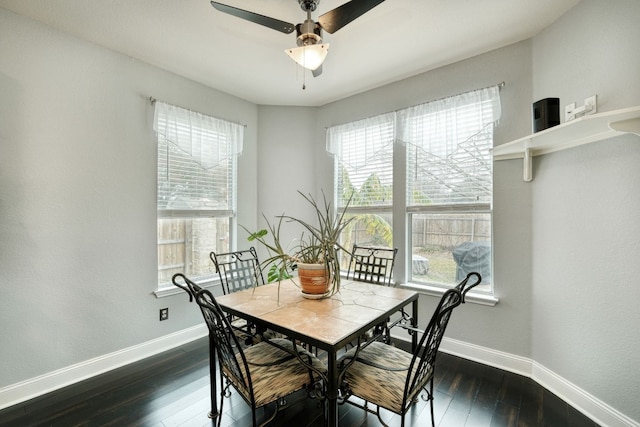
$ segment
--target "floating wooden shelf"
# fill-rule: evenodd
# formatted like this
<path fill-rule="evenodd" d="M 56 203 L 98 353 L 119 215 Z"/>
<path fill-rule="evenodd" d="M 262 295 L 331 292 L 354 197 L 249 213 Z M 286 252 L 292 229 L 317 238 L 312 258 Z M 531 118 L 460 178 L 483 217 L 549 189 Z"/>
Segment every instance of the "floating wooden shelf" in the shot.
<path fill-rule="evenodd" d="M 493 156 L 495 161 L 519 158 L 524 158 L 524 181 L 532 181 L 532 157 L 610 138 L 625 133 L 632 133 L 640 135 L 640 106 L 583 116 L 578 118 L 510 142 L 494 147 Z"/>

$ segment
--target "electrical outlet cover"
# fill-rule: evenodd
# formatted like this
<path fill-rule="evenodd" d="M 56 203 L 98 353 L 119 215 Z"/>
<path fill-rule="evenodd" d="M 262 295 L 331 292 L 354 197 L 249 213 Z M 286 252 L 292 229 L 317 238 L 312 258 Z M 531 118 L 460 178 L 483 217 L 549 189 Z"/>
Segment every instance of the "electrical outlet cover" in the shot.
<path fill-rule="evenodd" d="M 592 96 L 585 99 L 585 106 L 591 106 L 591 109 L 584 114 L 593 114 L 597 112 L 597 94 Z"/>
<path fill-rule="evenodd" d="M 568 104 L 565 107 L 565 122 L 572 120 L 572 119 L 576 117 L 573 117 L 573 113 L 576 108 L 576 106 L 575 101 L 574 103 Z"/>

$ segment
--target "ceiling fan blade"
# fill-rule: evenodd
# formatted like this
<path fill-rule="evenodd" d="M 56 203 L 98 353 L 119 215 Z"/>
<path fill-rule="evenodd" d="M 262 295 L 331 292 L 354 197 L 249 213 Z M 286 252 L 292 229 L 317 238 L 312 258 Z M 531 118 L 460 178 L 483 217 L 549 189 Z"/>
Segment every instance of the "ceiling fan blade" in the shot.
<path fill-rule="evenodd" d="M 295 29 L 295 25 L 290 23 L 241 9 L 226 5 L 211 0 L 211 5 L 217 10 L 260 25 L 279 31 L 286 34 L 292 33 Z"/>
<path fill-rule="evenodd" d="M 340 29 L 354 20 L 383 2 L 385 0 L 352 0 L 322 15 L 318 19 L 319 25 L 327 32 L 332 34 Z"/>
<path fill-rule="evenodd" d="M 312 73 L 313 77 L 318 77 L 322 72 L 322 63 L 319 67 L 314 70 L 312 70 Z"/>

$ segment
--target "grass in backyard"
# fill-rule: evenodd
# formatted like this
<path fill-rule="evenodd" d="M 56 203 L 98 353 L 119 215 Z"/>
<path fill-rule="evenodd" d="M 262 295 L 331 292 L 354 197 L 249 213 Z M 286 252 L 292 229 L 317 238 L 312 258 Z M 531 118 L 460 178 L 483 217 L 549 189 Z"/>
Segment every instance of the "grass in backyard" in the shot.
<path fill-rule="evenodd" d="M 452 256 L 451 251 L 446 251 L 441 250 L 437 251 L 426 251 L 414 252 L 417 254 L 423 256 L 429 260 L 429 269 L 427 275 L 417 275 L 412 278 L 415 280 L 421 282 L 428 282 L 448 285 L 455 284 L 456 270 L 456 264 Z"/>

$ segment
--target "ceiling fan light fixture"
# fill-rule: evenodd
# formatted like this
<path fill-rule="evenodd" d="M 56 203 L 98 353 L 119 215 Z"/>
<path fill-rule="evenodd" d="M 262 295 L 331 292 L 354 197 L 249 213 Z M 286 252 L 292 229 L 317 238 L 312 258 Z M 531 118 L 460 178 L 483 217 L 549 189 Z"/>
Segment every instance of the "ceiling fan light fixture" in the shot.
<path fill-rule="evenodd" d="M 301 66 L 312 71 L 314 78 L 322 74 L 322 64 L 328 53 L 329 44 L 322 42 L 322 31 L 332 34 L 386 0 L 351 0 L 319 16 L 317 22 L 311 18 L 311 12 L 315 11 L 320 0 L 298 0 L 300 6 L 307 16 L 305 21 L 296 25 L 260 14 L 220 3 L 216 1 L 210 1 L 211 5 L 217 10 L 244 20 L 249 21 L 286 34 L 290 34 L 295 30 L 297 36 L 296 40 L 298 47 L 284 50 L 288 55 Z"/>
<path fill-rule="evenodd" d="M 304 45 L 299 47 L 287 49 L 285 51 L 294 61 L 303 67 L 310 70 L 315 70 L 321 66 L 328 53 L 329 43 L 322 44 Z"/>

